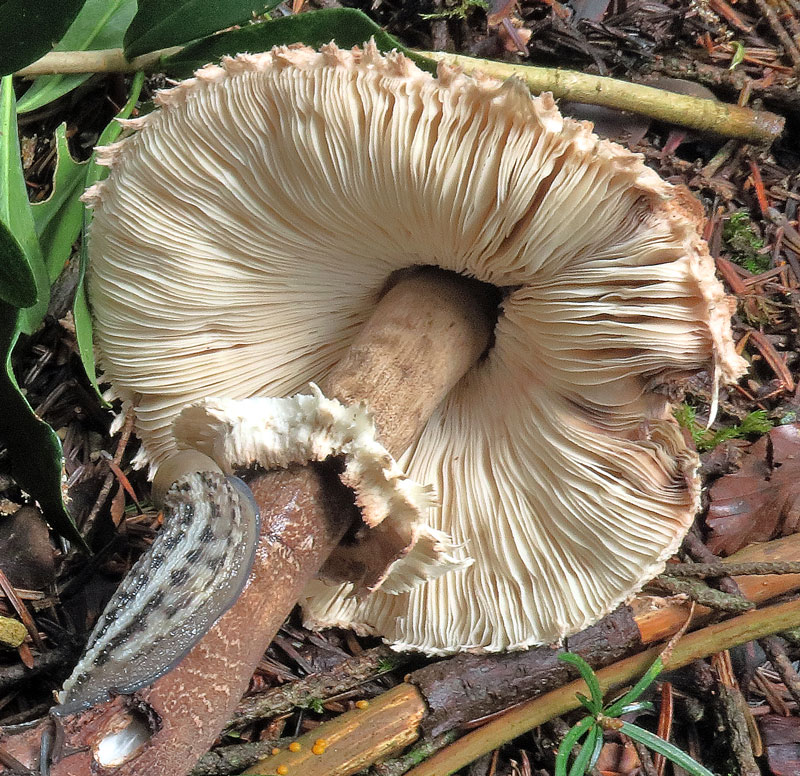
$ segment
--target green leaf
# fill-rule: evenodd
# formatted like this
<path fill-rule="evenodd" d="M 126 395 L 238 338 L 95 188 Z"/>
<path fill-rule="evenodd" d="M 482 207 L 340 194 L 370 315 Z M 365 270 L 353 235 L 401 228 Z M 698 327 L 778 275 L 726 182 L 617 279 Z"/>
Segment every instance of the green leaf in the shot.
<path fill-rule="evenodd" d="M 655 752 L 661 754 L 693 776 L 714 776 L 714 774 L 674 745 L 648 731 L 634 724 L 622 722 L 619 732 L 646 746 Z"/>
<path fill-rule="evenodd" d="M 590 730 L 583 743 L 578 755 L 573 762 L 569 772 L 569 776 L 583 776 L 598 757 L 603 738 L 602 731 L 598 725 L 594 725 Z"/>
<path fill-rule="evenodd" d="M 344 48 L 360 45 L 373 37 L 380 51 L 400 50 L 425 69 L 434 71 L 436 64 L 405 47 L 362 12 L 354 9 L 339 8 L 310 12 L 253 25 L 206 38 L 188 46 L 176 54 L 163 60 L 162 65 L 171 75 L 188 76 L 198 68 L 225 55 L 232 55 L 242 52 L 256 52 L 268 50 L 274 46 L 300 42 L 316 48 L 331 41 Z"/>
<path fill-rule="evenodd" d="M 0 300 L 18 308 L 31 306 L 36 300 L 36 286 L 34 277 L 25 257 L 23 250 L 13 235 L 2 221 L 0 221 Z"/>
<path fill-rule="evenodd" d="M 59 51 L 80 51 L 117 48 L 122 46 L 124 33 L 136 12 L 136 0 L 86 0 L 84 6 L 54 50 Z M 18 114 L 34 110 L 47 104 L 69 92 L 89 78 L 91 74 L 70 74 L 40 76 L 17 103 Z"/>
<path fill-rule="evenodd" d="M 73 307 L 73 314 L 80 357 L 86 374 L 98 395 L 102 399 L 96 377 L 96 366 L 93 348 L 91 314 L 85 288 L 85 273 L 88 260 L 88 247 L 87 234 L 92 215 L 88 209 L 83 209 L 83 234 L 81 244 L 81 261 L 79 281 Z M 121 110 L 106 127 L 99 137 L 97 145 L 101 146 L 109 144 L 117 140 L 123 129 L 116 119 L 129 118 L 138 100 L 144 81 L 144 73 L 140 72 L 134 76 L 128 100 Z M 87 188 L 108 175 L 108 169 L 97 164 L 95 152 L 86 167 L 85 184 Z"/>
<path fill-rule="evenodd" d="M 0 440 L 8 449 L 12 476 L 19 486 L 29 493 L 39 504 L 49 524 L 63 536 L 85 547 L 83 540 L 64 505 L 61 491 L 62 469 L 62 451 L 59 439 L 50 427 L 36 415 L 21 392 L 12 371 L 11 354 L 19 335 L 20 311 L 9 305 L 0 302 L 0 351 L 3 361 L 3 367 L 0 371 L 0 405 L 4 409 L 0 413 Z"/>
<path fill-rule="evenodd" d="M 659 656 L 647 671 L 627 693 L 607 707 L 604 712 L 606 716 L 615 717 L 620 715 L 623 708 L 637 700 L 653 682 L 663 669 L 663 662 Z"/>
<path fill-rule="evenodd" d="M 66 124 L 61 124 L 55 132 L 57 159 L 53 182 L 53 190 L 49 198 L 31 206 L 35 225 L 49 280 L 51 284 L 55 281 L 69 258 L 74 243 L 82 231 L 84 206 L 79 198 L 83 192 L 86 175 L 86 162 L 75 162 L 69 151 L 66 138 Z"/>
<path fill-rule="evenodd" d="M 5 76 L 0 84 L 0 220 L 13 237 L 20 249 L 20 254 L 12 250 L 8 257 L 9 263 L 4 262 L 3 278 L 17 278 L 20 285 L 1 298 L 10 302 L 16 295 L 17 301 L 29 301 L 20 315 L 20 328 L 26 333 L 32 333 L 43 320 L 49 300 L 49 285 L 29 203 L 20 154 L 17 130 L 14 96 L 11 76 Z M 27 268 L 14 267 L 11 262 L 21 256 Z M 35 293 L 31 293 L 29 281 L 32 277 L 35 287 Z"/>
<path fill-rule="evenodd" d="M 733 41 L 733 45 L 735 48 L 735 52 L 728 69 L 733 70 L 744 61 L 744 58 L 746 54 L 746 50 L 743 44 L 738 41 Z"/>
<path fill-rule="evenodd" d="M 559 660 L 569 664 L 576 668 L 589 689 L 591 696 L 590 709 L 594 714 L 598 713 L 602 710 L 603 696 L 600 685 L 595 673 L 589 664 L 579 655 L 570 652 L 566 652 L 558 655 Z"/>
<path fill-rule="evenodd" d="M 585 717 L 573 726 L 567 733 L 562 740 L 558 750 L 556 759 L 555 776 L 567 776 L 567 762 L 573 748 L 578 742 L 593 726 L 597 727 L 594 717 Z"/>
<path fill-rule="evenodd" d="M 209 2 L 205 0 L 139 0 L 139 8 L 125 35 L 124 42 L 125 54 L 129 59 L 145 53 L 195 40 L 232 26 L 246 23 L 256 16 L 266 13 L 277 6 L 281 0 L 226 0 L 222 2 Z"/>
<path fill-rule="evenodd" d="M 56 41 L 61 39 L 83 4 L 83 0 L 0 0 L 0 75 L 7 75 L 24 67 L 50 51 Z"/>

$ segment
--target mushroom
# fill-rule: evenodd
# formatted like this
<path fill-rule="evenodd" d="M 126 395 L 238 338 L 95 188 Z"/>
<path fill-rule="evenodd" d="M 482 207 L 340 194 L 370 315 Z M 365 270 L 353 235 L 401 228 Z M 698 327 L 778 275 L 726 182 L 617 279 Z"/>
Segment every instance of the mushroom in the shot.
<path fill-rule="evenodd" d="M 459 559 L 474 563 L 407 592 L 350 597 L 351 588 L 316 582 L 305 595 L 306 618 L 317 625 L 346 624 L 382 635 L 402 648 L 442 654 L 464 649 L 496 651 L 555 641 L 600 619 L 655 574 L 678 545 L 698 505 L 697 460 L 671 416 L 670 394 L 683 378 L 707 367 L 724 383 L 737 379 L 745 364 L 733 350 L 728 320 L 732 309 L 684 204 L 639 156 L 591 134 L 591 125 L 562 119 L 548 94 L 533 98 L 518 83 L 468 78 L 442 66 L 436 80 L 398 53 L 381 56 L 371 43 L 363 50 L 286 48 L 228 59 L 158 97 L 161 110 L 130 125 L 140 131 L 108 152 L 112 176 L 88 197 L 94 208 L 88 279 L 101 363 L 114 394 L 136 410 L 136 429 L 144 444 L 136 464 L 155 467 L 180 448 L 203 444 L 188 431 L 184 407 L 206 400 L 291 395 L 326 376 L 368 317 L 393 274 L 414 266 L 434 266 L 492 284 L 502 297 L 491 350 L 449 394 L 399 461 L 410 478 L 434 486 L 440 504 L 427 509 L 427 524 L 452 537 Z"/>
<path fill-rule="evenodd" d="M 436 80 L 399 53 L 381 55 L 372 42 L 359 49 L 288 47 L 225 59 L 156 98 L 160 110 L 127 124 L 138 131 L 105 152 L 110 177 L 86 194 L 94 212 L 87 277 L 101 367 L 143 443 L 135 463 L 156 472 L 190 450 L 210 457 L 226 476 L 250 467 L 296 466 L 298 461 L 337 456 L 362 516 L 302 595 L 308 623 L 344 625 L 381 635 L 399 647 L 435 654 L 513 649 L 555 641 L 600 619 L 660 570 L 687 530 L 698 504 L 697 459 L 671 415 L 671 401 L 687 376 L 709 368 L 715 385 L 734 381 L 745 369 L 732 344 L 729 321 L 733 303 L 725 297 L 690 207 L 635 154 L 593 135 L 591 125 L 563 119 L 550 96 L 531 97 L 519 83 L 467 77 L 441 65 Z M 373 376 L 358 337 L 407 276 L 435 290 L 442 277 L 480 281 L 483 294 L 469 296 L 477 319 L 484 303 L 495 307 L 492 340 L 477 362 L 475 345 L 443 383 L 434 378 L 451 357 L 427 365 L 450 335 L 423 336 L 424 358 L 413 360 L 402 332 L 432 310 L 423 293 L 405 293 L 396 330 L 405 350 L 390 380 Z M 178 667 L 227 644 L 220 635 L 213 647 L 198 643 Z M 329 446 L 328 431 L 345 419 L 352 425 Z M 263 517 L 269 493 L 252 486 Z M 152 699 L 171 671 L 141 697 Z M 429 503 L 423 489 L 430 484 L 438 501 Z M 321 543 L 335 545 L 345 527 Z M 301 395 L 310 382 L 324 390 Z"/>

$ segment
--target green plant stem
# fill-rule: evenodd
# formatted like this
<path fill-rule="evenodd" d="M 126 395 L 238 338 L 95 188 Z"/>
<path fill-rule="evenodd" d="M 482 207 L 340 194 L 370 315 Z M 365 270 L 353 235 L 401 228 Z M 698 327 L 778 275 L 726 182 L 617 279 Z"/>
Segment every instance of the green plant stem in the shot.
<path fill-rule="evenodd" d="M 87 51 L 71 51 L 51 52 L 14 74 L 18 76 L 31 78 L 46 75 L 118 72 L 129 73 L 140 71 L 151 72 L 159 70 L 162 58 L 172 55 L 182 50 L 183 46 L 176 46 L 151 52 L 129 60 L 125 57 L 122 48 Z"/>
<path fill-rule="evenodd" d="M 660 120 L 695 129 L 758 142 L 771 143 L 783 132 L 784 118 L 766 111 L 758 111 L 713 100 L 689 96 L 615 79 L 560 69 L 518 65 L 439 52 L 418 51 L 413 53 L 427 59 L 456 65 L 468 73 L 478 71 L 502 80 L 514 77 L 522 81 L 534 92 L 551 92 L 555 97 L 639 113 Z M 91 51 L 51 52 L 15 74 L 26 77 L 72 73 L 159 71 L 162 58 L 176 54 L 183 47 L 170 47 L 127 60 L 121 49 Z"/>
<path fill-rule="evenodd" d="M 575 693 L 586 693 L 589 689 L 581 679 L 514 708 L 460 739 L 409 772 L 406 776 L 448 776 L 484 754 L 554 717 L 562 715 L 580 706 Z M 666 670 L 677 669 L 693 661 L 734 646 L 800 625 L 800 599 L 749 612 L 721 623 L 714 624 L 683 637 L 675 646 L 665 665 Z M 661 653 L 663 647 L 655 647 L 596 672 L 603 692 L 630 682 L 644 673 Z"/>
<path fill-rule="evenodd" d="M 420 56 L 460 67 L 467 73 L 479 71 L 486 75 L 505 80 L 516 76 L 534 93 L 551 92 L 555 98 L 603 106 L 643 114 L 655 119 L 695 129 L 758 142 L 770 143 L 782 134 L 785 121 L 781 116 L 765 111 L 758 111 L 713 100 L 683 95 L 625 81 L 555 68 L 519 65 L 440 52 L 417 51 Z"/>

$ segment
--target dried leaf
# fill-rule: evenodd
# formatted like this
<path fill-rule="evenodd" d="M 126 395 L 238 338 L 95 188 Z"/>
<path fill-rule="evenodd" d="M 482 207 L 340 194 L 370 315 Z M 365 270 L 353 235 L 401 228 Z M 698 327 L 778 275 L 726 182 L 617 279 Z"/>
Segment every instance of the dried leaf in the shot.
<path fill-rule="evenodd" d="M 721 478 L 712 487 L 710 493 L 711 501 L 706 522 L 711 531 L 708 546 L 714 554 L 728 555 L 750 543 L 765 541 L 797 532 L 800 528 L 800 494 L 797 490 L 796 483 L 800 474 L 800 424 L 775 427 L 751 447 L 744 457 L 739 471 Z"/>

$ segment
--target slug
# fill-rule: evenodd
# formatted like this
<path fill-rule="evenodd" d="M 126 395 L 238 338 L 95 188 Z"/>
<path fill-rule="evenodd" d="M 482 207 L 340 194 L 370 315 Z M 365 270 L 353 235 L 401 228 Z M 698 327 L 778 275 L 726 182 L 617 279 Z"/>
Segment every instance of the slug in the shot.
<path fill-rule="evenodd" d="M 148 551 L 137 561 L 108 604 L 90 636 L 86 651 L 58 695 L 59 704 L 50 713 L 63 716 L 105 701 L 115 694 L 130 694 L 152 683 L 173 668 L 237 599 L 246 582 L 253 563 L 260 527 L 260 514 L 249 488 L 239 479 L 212 472 L 186 474 L 174 483 L 163 500 L 164 527 Z"/>

